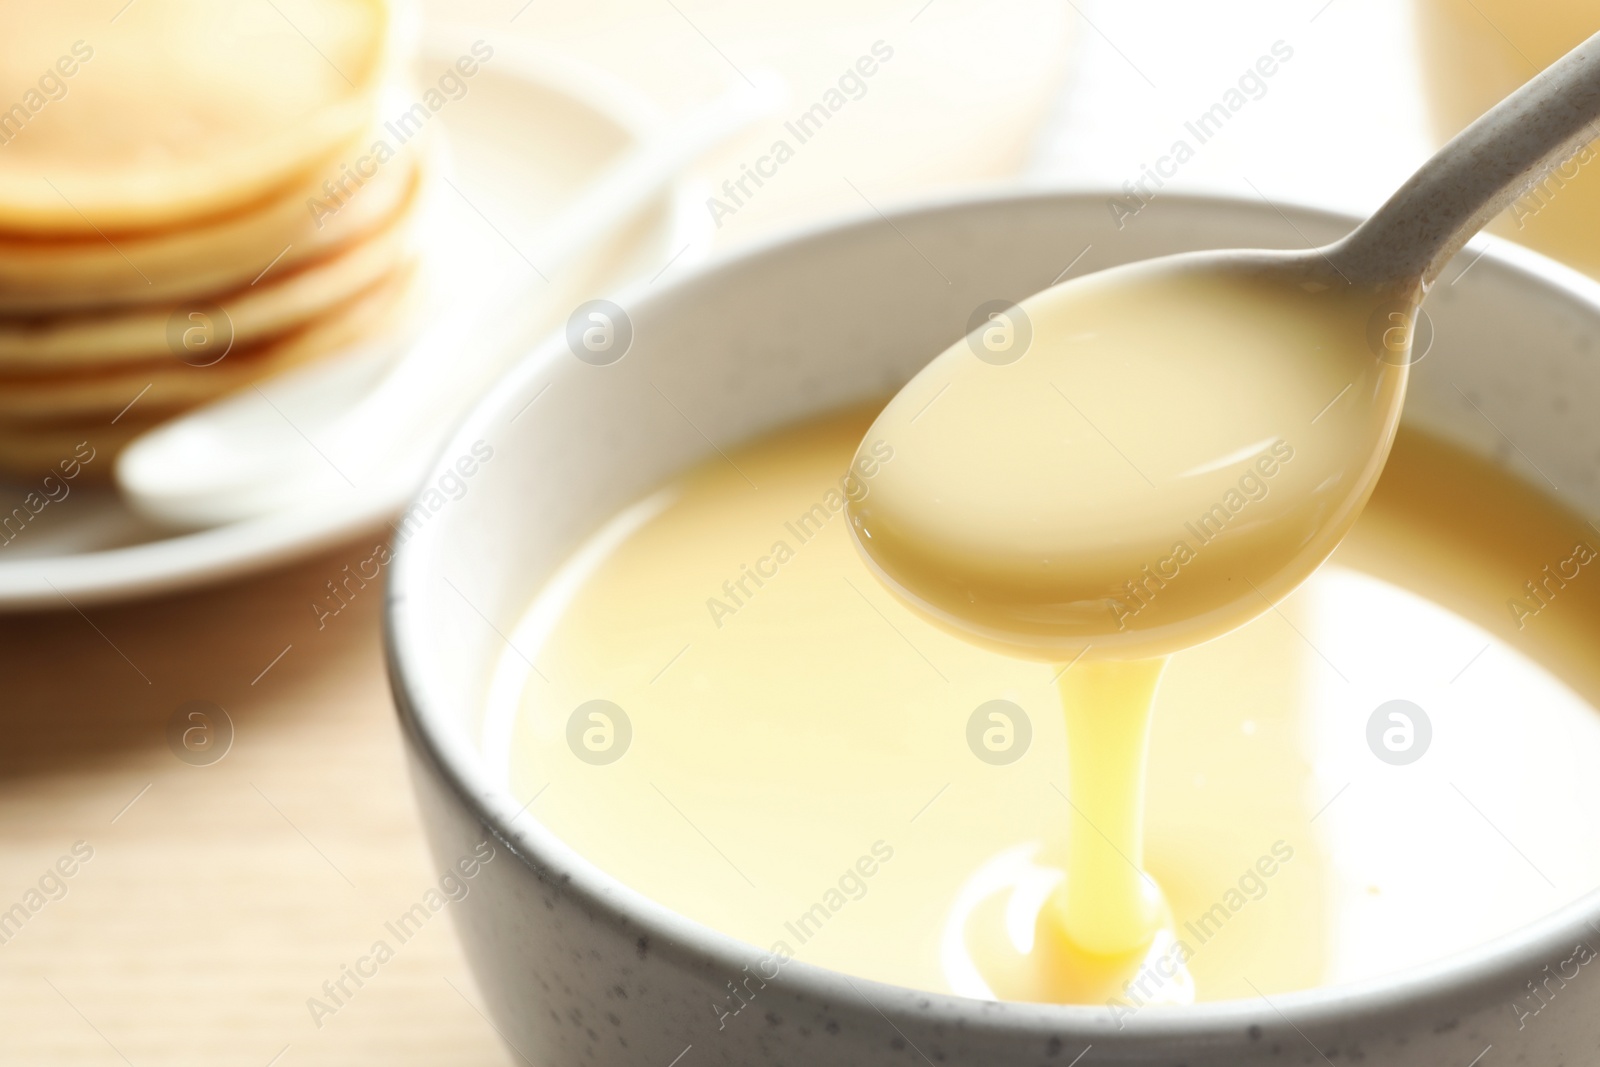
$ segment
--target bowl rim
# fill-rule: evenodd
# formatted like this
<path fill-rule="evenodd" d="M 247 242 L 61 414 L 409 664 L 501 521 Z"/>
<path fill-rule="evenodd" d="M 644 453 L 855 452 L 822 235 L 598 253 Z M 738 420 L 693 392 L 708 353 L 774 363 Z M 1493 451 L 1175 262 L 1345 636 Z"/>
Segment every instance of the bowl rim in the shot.
<path fill-rule="evenodd" d="M 1045 1037 L 1065 1033 L 1110 1045 L 1236 1040 L 1251 1027 L 1287 1033 L 1348 1025 L 1354 1020 L 1402 1017 L 1429 1012 L 1450 1018 L 1571 950 L 1574 930 L 1600 935 L 1600 891 L 1598 886 L 1543 917 L 1498 937 L 1386 975 L 1251 998 L 1209 1001 L 1181 1007 L 1148 1005 L 1119 1022 L 1109 1004 L 1061 1004 L 983 1000 L 865 978 L 794 958 L 782 964 L 783 987 L 797 997 L 837 1005 L 864 999 L 868 1008 L 911 1016 L 925 1015 L 974 1033 Z M 430 524 L 403 545 L 395 544 L 385 596 L 383 634 L 387 670 L 402 730 L 413 748 L 481 824 L 538 876 L 560 871 L 561 893 L 575 897 L 590 917 L 651 939 L 652 951 L 734 975 L 773 953 L 680 914 L 614 878 L 519 808 L 488 781 L 476 749 L 453 734 L 451 707 L 426 707 L 408 665 L 430 651 L 407 604 L 407 591 L 438 573 L 436 558 L 424 550 L 439 538 L 444 524 Z M 887 212 L 865 209 L 781 229 L 696 265 L 663 286 L 637 281 L 617 292 L 616 301 L 629 308 L 666 304 L 685 292 L 802 245 L 837 241 L 885 223 L 1034 201 L 1101 201 L 1119 191 L 1081 183 L 1012 183 L 912 199 Z M 539 341 L 482 395 L 448 438 L 423 486 L 442 474 L 451 457 L 487 433 L 544 369 L 567 355 L 560 333 Z M 1600 315 L 1600 281 L 1494 234 L 1478 233 L 1464 250 L 1552 291 Z M 1362 219 L 1324 206 L 1206 193 L 1170 192 L 1161 198 L 1191 211 L 1241 208 L 1352 228 Z"/>

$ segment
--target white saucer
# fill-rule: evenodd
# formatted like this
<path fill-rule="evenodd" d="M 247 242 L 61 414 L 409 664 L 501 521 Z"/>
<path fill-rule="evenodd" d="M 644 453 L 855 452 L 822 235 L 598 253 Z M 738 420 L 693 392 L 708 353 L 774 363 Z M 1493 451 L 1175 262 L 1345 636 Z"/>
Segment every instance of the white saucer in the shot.
<path fill-rule="evenodd" d="M 431 27 L 415 68 L 418 95 L 444 81 L 453 93 L 428 121 L 445 130 L 452 159 L 448 186 L 440 190 L 439 205 L 452 229 L 483 273 L 504 278 L 524 271 L 536 285 L 522 250 L 539 224 L 662 119 L 648 98 L 607 75 L 558 55 L 464 27 Z M 152 526 L 125 507 L 101 470 L 98 485 L 83 477 L 64 483 L 69 491 L 33 514 L 25 524 L 13 523 L 9 542 L 0 536 L 0 611 L 78 607 L 167 593 L 247 574 L 326 548 L 367 529 L 386 539 L 386 524 L 411 496 L 409 485 L 356 486 L 331 503 L 196 532 L 175 532 Z M 657 204 L 605 266 L 604 280 L 654 274 L 675 258 L 680 266 L 704 254 L 709 241 L 705 213 L 691 190 L 680 188 Z M 0 480 L 0 520 L 32 494 L 37 508 L 42 480 Z M 448 77 L 452 67 L 481 38 L 494 52 L 470 78 Z M 371 360 L 350 359 L 350 375 L 371 375 Z"/>

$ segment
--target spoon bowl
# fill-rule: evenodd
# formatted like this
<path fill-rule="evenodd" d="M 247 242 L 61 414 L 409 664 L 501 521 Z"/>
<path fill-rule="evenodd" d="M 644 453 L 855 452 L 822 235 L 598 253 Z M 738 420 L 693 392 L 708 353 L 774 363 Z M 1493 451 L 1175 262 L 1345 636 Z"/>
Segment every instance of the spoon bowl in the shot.
<path fill-rule="evenodd" d="M 941 625 L 1004 652 L 1060 663 L 1082 656 L 1136 658 L 1165 655 L 1239 626 L 1300 585 L 1345 536 L 1375 485 L 1399 419 L 1406 377 L 1405 350 L 1368 349 L 1369 324 L 1392 308 L 1410 309 L 1383 289 L 1346 282 L 1319 254 L 1248 252 L 1190 254 L 1123 266 L 1059 285 L 1019 303 L 986 311 L 970 334 L 933 361 L 891 401 L 868 432 L 862 455 L 891 441 L 894 454 L 850 508 L 853 531 L 875 573 L 902 597 Z"/>
<path fill-rule="evenodd" d="M 1338 243 L 1301 253 L 1230 251 L 1157 259 L 1055 285 L 1013 306 L 998 302 L 977 309 L 966 336 L 925 367 L 885 408 L 856 454 L 856 470 L 883 468 L 849 504 L 851 532 L 873 571 L 905 602 L 956 634 L 1013 655 L 1054 661 L 1157 658 L 1221 635 L 1269 609 L 1315 571 L 1349 531 L 1382 471 L 1403 404 L 1417 306 L 1443 266 L 1489 219 L 1595 136 L 1600 107 L 1599 34 L 1536 77 L 1452 140 L 1365 223 Z"/>

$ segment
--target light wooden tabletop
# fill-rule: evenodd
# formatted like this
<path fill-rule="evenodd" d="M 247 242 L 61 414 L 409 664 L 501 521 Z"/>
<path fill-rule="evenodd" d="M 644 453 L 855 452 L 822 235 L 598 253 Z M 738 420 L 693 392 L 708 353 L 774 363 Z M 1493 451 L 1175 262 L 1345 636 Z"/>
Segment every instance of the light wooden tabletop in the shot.
<path fill-rule="evenodd" d="M 315 1019 L 307 1002 L 385 935 L 384 924 L 423 898 L 441 875 L 422 841 L 382 666 L 378 583 L 320 627 L 313 605 L 344 566 L 370 558 L 379 531 L 335 551 L 251 580 L 155 602 L 0 619 L 0 1062 L 114 1065 L 506 1064 L 516 1062 L 484 1015 L 444 909 L 357 989 L 334 1014 Z M 879 39 L 896 50 L 869 90 L 716 234 L 722 248 L 794 222 L 1019 172 L 1061 77 L 1071 13 L 1047 0 L 781 3 L 776 5 L 609 0 L 591 5 L 526 5 L 520 0 L 450 4 L 450 17 L 480 19 L 490 35 L 523 36 L 613 71 L 651 93 L 670 112 L 711 96 L 744 68 L 771 66 L 786 76 L 802 111 Z M 225 757 L 203 767 L 180 761 L 167 741 L 170 722 L 192 700 L 224 708 L 235 734 Z M 699 174 L 714 188 L 767 148 L 781 118 L 705 163 Z"/>

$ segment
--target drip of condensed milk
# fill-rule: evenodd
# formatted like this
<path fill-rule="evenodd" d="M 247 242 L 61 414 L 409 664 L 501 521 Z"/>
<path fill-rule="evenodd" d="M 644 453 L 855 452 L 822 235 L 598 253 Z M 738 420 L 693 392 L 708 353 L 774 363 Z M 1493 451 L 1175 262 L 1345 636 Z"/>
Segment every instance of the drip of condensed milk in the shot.
<path fill-rule="evenodd" d="M 867 433 L 862 451 L 888 443 L 896 457 L 848 507 L 852 532 L 872 571 L 909 606 L 956 635 L 1005 654 L 1059 664 L 1073 820 L 1061 881 L 1039 908 L 1032 953 L 1096 958 L 1113 970 L 1138 966 L 1171 924 L 1157 887 L 1141 867 L 1145 750 L 1155 691 L 1168 655 L 1223 635 L 1265 612 L 1308 578 L 1348 533 L 1375 486 L 1396 431 L 1405 387 L 1413 296 L 1349 284 L 1333 267 L 1176 257 L 1088 275 L 991 313 L 964 339 L 933 360 L 889 402 Z M 998 974 L 1010 966 L 991 957 L 986 966 Z"/>

